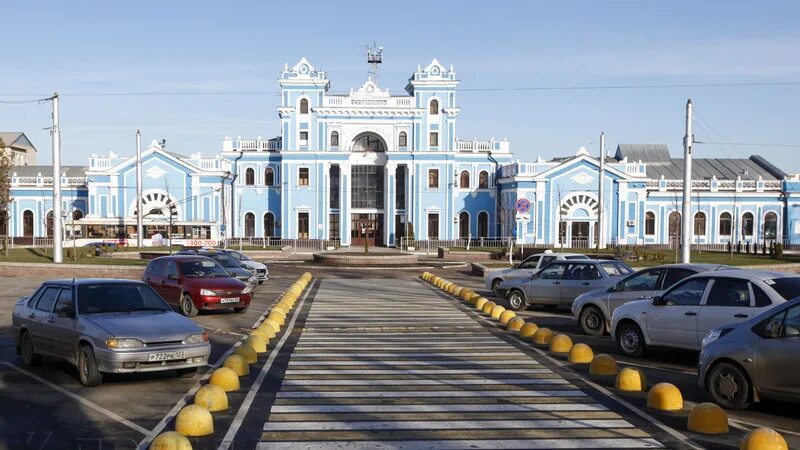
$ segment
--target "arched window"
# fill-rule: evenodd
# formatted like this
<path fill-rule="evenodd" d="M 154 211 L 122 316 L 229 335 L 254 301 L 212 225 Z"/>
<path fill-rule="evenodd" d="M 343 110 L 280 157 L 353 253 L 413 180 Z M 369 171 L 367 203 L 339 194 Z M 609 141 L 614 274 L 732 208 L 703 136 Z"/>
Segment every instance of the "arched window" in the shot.
<path fill-rule="evenodd" d="M 265 169 L 264 178 L 264 184 L 267 186 L 274 186 L 274 172 L 272 168 L 268 167 Z"/>
<path fill-rule="evenodd" d="M 245 237 L 250 238 L 255 236 L 255 217 L 253 213 L 245 213 L 244 222 L 244 231 Z"/>
<path fill-rule="evenodd" d="M 468 189 L 470 186 L 470 175 L 468 171 L 467 170 L 463 170 L 460 174 L 459 188 Z"/>
<path fill-rule="evenodd" d="M 370 134 L 366 134 L 357 138 L 353 145 L 353 151 L 362 152 L 385 152 L 385 148 L 381 139 L 374 135 Z"/>
<path fill-rule="evenodd" d="M 331 133 L 330 142 L 330 146 L 333 147 L 338 147 L 339 145 L 339 134 L 336 130 Z"/>
<path fill-rule="evenodd" d="M 694 234 L 697 236 L 706 236 L 706 214 L 703 212 L 697 212 L 694 217 Z"/>
<path fill-rule="evenodd" d="M 465 239 L 469 237 L 470 228 L 469 217 L 469 213 L 465 211 L 459 214 L 459 234 L 460 238 Z"/>
<path fill-rule="evenodd" d="M 266 212 L 263 218 L 264 233 L 264 237 L 275 237 L 275 216 L 270 212 Z"/>
<path fill-rule="evenodd" d="M 656 220 L 655 213 L 651 211 L 645 212 L 645 234 L 650 236 L 655 235 L 656 224 Z"/>
<path fill-rule="evenodd" d="M 33 237 L 34 231 L 34 215 L 31 210 L 27 210 L 23 212 L 23 237 Z"/>
<path fill-rule="evenodd" d="M 678 211 L 674 211 L 669 214 L 668 219 L 668 231 L 670 243 L 674 244 L 678 244 L 680 242 L 682 231 L 681 215 Z"/>
<path fill-rule="evenodd" d="M 478 226 L 477 234 L 479 238 L 484 238 L 488 237 L 488 212 L 483 211 L 478 214 L 477 222 Z"/>
<path fill-rule="evenodd" d="M 47 213 L 46 218 L 46 236 L 51 238 L 54 234 L 54 215 L 53 211 L 51 211 Z"/>
<path fill-rule="evenodd" d="M 405 132 L 401 132 L 399 133 L 398 142 L 398 146 L 401 147 L 407 147 L 407 133 Z"/>
<path fill-rule="evenodd" d="M 727 212 L 723 212 L 719 217 L 719 234 L 722 236 L 731 236 L 732 228 L 732 218 L 731 214 Z"/>
<path fill-rule="evenodd" d="M 439 104 L 438 100 L 434 99 L 430 101 L 429 108 L 429 113 L 432 115 L 438 115 L 439 111 Z"/>
<path fill-rule="evenodd" d="M 754 217 L 752 213 L 747 212 L 742 215 L 742 235 L 747 236 L 753 236 L 754 221 Z"/>
<path fill-rule="evenodd" d="M 764 240 L 773 240 L 777 238 L 777 220 L 778 222 L 777 214 L 773 212 L 769 212 L 765 215 L 764 222 Z"/>
<path fill-rule="evenodd" d="M 83 218 L 84 215 L 82 210 L 78 209 L 75 209 L 72 214 L 72 219 L 73 221 L 77 221 Z"/>
<path fill-rule="evenodd" d="M 300 100 L 300 114 L 308 114 L 309 110 L 308 100 L 304 98 Z"/>
<path fill-rule="evenodd" d="M 481 189 L 487 189 L 489 186 L 489 180 L 488 178 L 489 176 L 487 171 L 481 171 L 479 174 L 479 181 L 478 188 Z"/>
<path fill-rule="evenodd" d="M 246 185 L 251 186 L 255 184 L 255 172 L 253 168 L 247 168 L 245 172 L 245 183 Z"/>

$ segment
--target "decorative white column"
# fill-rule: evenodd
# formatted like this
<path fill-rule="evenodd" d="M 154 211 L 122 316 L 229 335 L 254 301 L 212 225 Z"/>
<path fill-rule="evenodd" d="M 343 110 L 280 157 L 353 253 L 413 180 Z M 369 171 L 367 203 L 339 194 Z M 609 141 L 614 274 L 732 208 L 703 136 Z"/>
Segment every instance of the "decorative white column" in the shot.
<path fill-rule="evenodd" d="M 351 228 L 351 216 L 350 212 L 351 198 L 351 165 L 348 163 L 340 163 L 340 229 L 341 245 L 351 245 L 351 236 L 350 232 Z"/>
<path fill-rule="evenodd" d="M 384 245 L 387 246 L 391 244 L 390 239 L 394 231 L 396 210 L 395 205 L 396 190 L 395 181 L 396 177 L 397 163 L 392 162 L 385 165 L 384 188 L 385 193 L 384 214 Z"/>

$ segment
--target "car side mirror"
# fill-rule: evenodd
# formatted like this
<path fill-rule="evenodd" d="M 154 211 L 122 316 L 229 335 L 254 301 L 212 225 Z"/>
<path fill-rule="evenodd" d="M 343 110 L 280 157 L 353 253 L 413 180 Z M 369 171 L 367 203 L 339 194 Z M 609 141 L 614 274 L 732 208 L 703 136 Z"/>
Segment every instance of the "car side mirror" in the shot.
<path fill-rule="evenodd" d="M 74 308 L 70 307 L 66 307 L 60 309 L 56 312 L 57 316 L 63 318 L 68 318 L 72 319 L 76 316 Z"/>

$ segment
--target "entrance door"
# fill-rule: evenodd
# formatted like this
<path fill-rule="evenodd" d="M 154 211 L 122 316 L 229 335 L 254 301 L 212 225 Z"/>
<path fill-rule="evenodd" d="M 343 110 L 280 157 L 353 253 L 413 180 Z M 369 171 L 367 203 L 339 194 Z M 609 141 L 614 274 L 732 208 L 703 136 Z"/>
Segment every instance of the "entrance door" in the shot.
<path fill-rule="evenodd" d="M 589 230 L 589 222 L 572 222 L 571 227 L 571 242 L 570 246 L 573 248 L 588 248 Z"/>
<path fill-rule="evenodd" d="M 353 246 L 360 245 L 364 245 L 365 241 L 372 246 L 383 245 L 383 214 L 352 214 L 351 219 L 351 240 Z"/>

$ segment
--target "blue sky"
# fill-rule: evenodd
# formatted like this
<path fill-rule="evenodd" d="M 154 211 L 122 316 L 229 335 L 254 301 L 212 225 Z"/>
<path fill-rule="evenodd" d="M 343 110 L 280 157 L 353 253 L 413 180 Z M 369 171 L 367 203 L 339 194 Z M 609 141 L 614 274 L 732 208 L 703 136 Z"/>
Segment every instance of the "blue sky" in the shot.
<path fill-rule="evenodd" d="M 375 40 L 386 49 L 378 82 L 398 94 L 418 64 L 425 65 L 434 57 L 456 68 L 462 88 L 537 87 L 766 82 L 800 81 L 800 2 L 746 1 L 559 1 L 369 2 L 343 1 L 266 2 L 144 1 L 131 2 L 5 2 L 3 7 L 4 67 L 0 72 L 0 100 L 17 100 L 61 92 L 64 164 L 85 164 L 91 153 L 132 154 L 135 129 L 141 129 L 146 140 L 166 138 L 170 151 L 211 155 L 220 150 L 223 136 L 268 137 L 278 135 L 277 96 L 269 93 L 254 95 L 73 95 L 78 93 L 275 92 L 280 68 L 306 56 L 315 66 L 328 72 L 333 93 L 360 86 L 367 76 L 363 47 Z M 596 152 L 599 132 L 605 129 L 609 152 L 619 143 L 667 143 L 675 156 L 681 153 L 685 100 L 691 96 L 706 129 L 695 129 L 696 140 L 751 143 L 800 144 L 800 85 L 762 87 L 461 92 L 458 134 L 465 138 L 508 137 L 518 158 L 528 160 L 575 153 L 581 144 Z M 40 163 L 50 162 L 49 103 L 18 105 L 0 104 L 0 130 L 26 132 L 40 151 Z M 742 157 L 761 153 L 787 171 L 800 171 L 800 147 L 769 147 L 697 145 L 697 157 Z"/>

